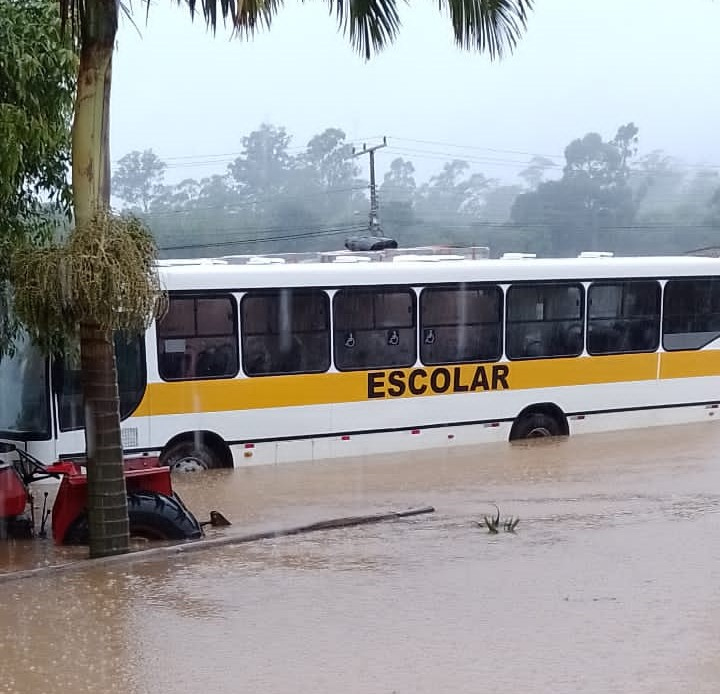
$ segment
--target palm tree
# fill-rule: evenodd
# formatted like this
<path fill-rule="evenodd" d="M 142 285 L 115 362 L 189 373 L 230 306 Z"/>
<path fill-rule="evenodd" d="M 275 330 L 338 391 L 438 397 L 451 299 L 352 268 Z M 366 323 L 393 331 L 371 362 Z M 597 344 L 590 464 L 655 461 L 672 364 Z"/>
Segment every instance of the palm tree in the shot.
<path fill-rule="evenodd" d="M 129 12 L 120 0 L 60 0 L 61 18 L 77 43 L 80 54 L 76 101 L 72 134 L 72 179 L 75 224 L 79 227 L 91 225 L 95 215 L 110 207 L 109 113 L 113 53 L 120 11 Z M 83 390 L 86 407 L 86 441 L 90 498 L 91 556 L 126 552 L 128 545 L 127 507 L 123 472 L 117 383 L 111 331 L 92 320 L 80 320 L 81 365 L 84 375 Z M 440 10 L 449 15 L 457 44 L 464 49 L 477 49 L 494 59 L 513 49 L 525 28 L 533 0 L 440 0 Z M 367 59 L 393 41 L 400 30 L 397 0 L 328 0 L 329 7 L 353 47 Z M 282 6 L 281 0 L 202 0 L 200 7 L 207 25 L 214 31 L 219 19 L 231 20 L 235 33 L 250 38 L 258 29 L 267 28 Z M 197 13 L 196 0 L 177 0 L 181 5 L 186 2 L 191 18 Z"/>

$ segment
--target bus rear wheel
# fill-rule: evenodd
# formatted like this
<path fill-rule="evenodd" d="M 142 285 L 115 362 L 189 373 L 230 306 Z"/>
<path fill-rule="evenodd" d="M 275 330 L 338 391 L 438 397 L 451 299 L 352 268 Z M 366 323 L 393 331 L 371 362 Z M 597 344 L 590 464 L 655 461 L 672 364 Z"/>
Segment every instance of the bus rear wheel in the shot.
<path fill-rule="evenodd" d="M 544 413 L 536 412 L 524 415 L 518 420 L 513 428 L 511 440 L 541 438 L 560 436 L 563 434 L 561 427 L 557 420 L 553 417 Z"/>

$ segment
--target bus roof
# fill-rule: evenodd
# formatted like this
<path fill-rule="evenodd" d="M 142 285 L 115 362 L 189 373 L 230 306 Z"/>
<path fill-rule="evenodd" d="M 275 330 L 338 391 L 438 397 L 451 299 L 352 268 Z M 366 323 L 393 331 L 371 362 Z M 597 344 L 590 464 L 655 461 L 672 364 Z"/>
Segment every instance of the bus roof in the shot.
<path fill-rule="evenodd" d="M 420 285 L 465 282 L 490 282 L 497 283 L 538 280 L 586 280 L 653 277 L 662 278 L 690 276 L 720 276 L 720 258 L 693 256 L 627 257 L 608 257 L 601 254 L 590 254 L 575 258 L 538 258 L 513 256 L 499 259 L 468 259 L 459 254 L 446 253 L 425 256 L 412 254 L 397 254 L 386 262 L 376 262 L 342 255 L 326 262 L 318 261 L 285 262 L 283 258 L 268 256 L 242 257 L 245 262 L 237 262 L 235 257 L 197 259 L 163 260 L 158 263 L 161 280 L 166 290 L 239 290 L 253 288 L 303 287 L 334 287 L 368 285 Z"/>

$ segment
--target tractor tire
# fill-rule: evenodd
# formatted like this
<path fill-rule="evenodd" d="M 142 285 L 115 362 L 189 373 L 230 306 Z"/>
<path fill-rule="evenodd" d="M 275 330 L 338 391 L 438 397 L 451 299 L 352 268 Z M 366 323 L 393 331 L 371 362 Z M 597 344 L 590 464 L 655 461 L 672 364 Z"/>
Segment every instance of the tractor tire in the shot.
<path fill-rule="evenodd" d="M 177 495 L 169 496 L 160 493 L 141 491 L 128 494 L 128 511 L 130 536 L 152 540 L 188 540 L 201 538 L 203 533 L 198 521 L 186 507 Z M 66 545 L 84 545 L 89 543 L 89 533 L 87 515 L 83 512 L 70 526 L 62 543 Z"/>

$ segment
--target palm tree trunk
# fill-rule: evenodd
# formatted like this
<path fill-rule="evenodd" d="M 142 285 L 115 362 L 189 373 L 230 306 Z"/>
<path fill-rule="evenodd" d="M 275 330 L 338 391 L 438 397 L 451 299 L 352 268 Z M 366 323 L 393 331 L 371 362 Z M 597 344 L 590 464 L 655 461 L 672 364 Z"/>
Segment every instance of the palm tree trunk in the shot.
<path fill-rule="evenodd" d="M 121 553 L 128 550 L 128 514 L 121 439 L 117 375 L 112 336 L 106 331 L 93 324 L 82 324 L 80 328 L 81 356 L 81 369 L 84 401 L 88 486 L 88 504 L 90 547 L 90 555 L 95 557 Z"/>
<path fill-rule="evenodd" d="M 113 341 L 110 333 L 91 323 L 84 323 L 80 330 L 81 365 L 82 370 L 88 483 L 88 506 L 91 558 L 126 552 L 129 546 L 128 515 L 120 427 L 119 398 Z M 72 177 L 75 224 L 80 226 L 90 223 L 97 212 L 110 206 L 109 113 L 113 51 L 118 22 L 118 5 L 116 0 L 87 0 L 81 30 L 80 62 L 72 141 Z"/>

